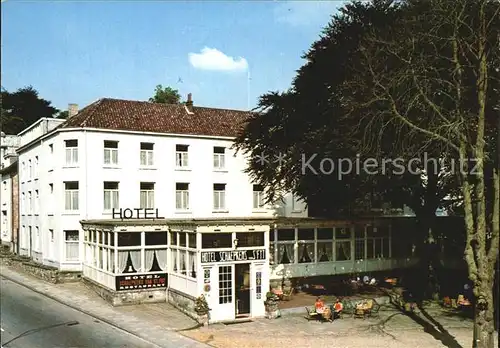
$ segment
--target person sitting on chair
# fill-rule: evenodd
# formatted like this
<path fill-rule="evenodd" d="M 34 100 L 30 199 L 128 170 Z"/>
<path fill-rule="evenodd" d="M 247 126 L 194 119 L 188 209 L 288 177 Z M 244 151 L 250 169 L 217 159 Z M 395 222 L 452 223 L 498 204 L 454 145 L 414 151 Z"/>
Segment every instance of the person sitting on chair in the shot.
<path fill-rule="evenodd" d="M 341 303 L 339 298 L 337 298 L 335 302 L 334 307 L 333 319 L 340 318 L 341 313 L 343 309 L 343 304 Z"/>
<path fill-rule="evenodd" d="M 315 304 L 315 307 L 316 313 L 322 314 L 324 311 L 325 305 L 323 301 L 322 301 L 320 297 L 317 297 Z"/>

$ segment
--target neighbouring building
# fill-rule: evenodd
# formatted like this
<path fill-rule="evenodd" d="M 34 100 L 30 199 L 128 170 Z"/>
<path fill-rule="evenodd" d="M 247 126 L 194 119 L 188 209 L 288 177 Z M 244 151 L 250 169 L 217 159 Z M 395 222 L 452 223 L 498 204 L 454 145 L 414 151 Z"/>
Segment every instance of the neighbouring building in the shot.
<path fill-rule="evenodd" d="M 164 218 L 225 218 L 236 217 L 271 218 L 280 210 L 292 216 L 307 216 L 305 204 L 295 199 L 293 210 L 282 203 L 277 209 L 263 204 L 262 188 L 252 183 L 244 171 L 247 159 L 231 149 L 234 138 L 249 114 L 242 111 L 215 109 L 183 105 L 171 105 L 111 99 L 100 99 L 78 112 L 73 107 L 67 120 L 41 120 L 19 134 L 21 141 L 18 151 L 20 171 L 20 252 L 32 256 L 35 261 L 65 270 L 82 270 L 84 257 L 82 219 L 111 219 L 113 209 L 140 208 L 154 208 Z M 284 202 L 291 198 L 284 195 Z"/>
<path fill-rule="evenodd" d="M 264 315 L 264 297 L 271 287 L 279 287 L 284 279 L 381 271 L 412 266 L 415 262 L 410 239 L 392 228 L 391 220 L 382 218 L 358 220 L 332 221 L 308 218 L 308 210 L 303 202 L 286 193 L 276 205 L 264 204 L 263 188 L 252 182 L 245 170 L 249 159 L 233 150 L 233 141 L 249 116 L 248 112 L 194 106 L 189 94 L 187 104 L 173 105 L 103 98 L 78 111 L 73 107 L 67 120 L 42 120 L 20 134 L 22 140 L 18 150 L 20 167 L 20 252 L 41 263 L 65 270 L 82 271 L 84 279 L 104 298 L 116 305 L 167 300 L 192 314 L 195 298 L 204 294 L 210 303 L 212 322 L 231 320 L 241 316 L 258 317 Z"/>
<path fill-rule="evenodd" d="M 0 207 L 1 215 L 0 236 L 1 244 L 9 246 L 10 250 L 14 252 L 18 251 L 19 210 L 19 203 L 18 198 L 19 194 L 18 177 L 18 166 L 16 149 L 19 144 L 19 138 L 15 135 L 7 135 L 1 131 L 0 142 L 0 171 L 1 181 L 0 194 Z"/>

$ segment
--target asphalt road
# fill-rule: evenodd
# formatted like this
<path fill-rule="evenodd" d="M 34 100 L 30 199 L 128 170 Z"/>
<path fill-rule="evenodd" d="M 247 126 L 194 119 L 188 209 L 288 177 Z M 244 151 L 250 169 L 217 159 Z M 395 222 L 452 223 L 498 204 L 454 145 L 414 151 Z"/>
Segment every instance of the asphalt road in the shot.
<path fill-rule="evenodd" d="M 157 347 L 135 336 L 131 335 L 112 326 L 46 297 L 4 278 L 0 276 L 0 307 L 1 345 L 5 348 L 50 348 L 89 347 L 102 348 L 113 347 L 148 348 Z M 28 333 L 21 337 L 15 338 L 23 333 Z"/>

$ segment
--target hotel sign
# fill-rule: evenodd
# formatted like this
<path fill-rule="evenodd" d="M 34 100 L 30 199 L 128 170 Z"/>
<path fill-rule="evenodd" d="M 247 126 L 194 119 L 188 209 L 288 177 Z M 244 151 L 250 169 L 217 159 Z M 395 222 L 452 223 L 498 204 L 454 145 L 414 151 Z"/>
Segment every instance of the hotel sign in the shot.
<path fill-rule="evenodd" d="M 121 209 L 112 208 L 112 218 L 115 219 L 159 219 L 163 218 L 159 216 L 159 210 L 152 208 L 128 208 L 124 209 L 120 208 Z"/>
<path fill-rule="evenodd" d="M 157 288 L 166 288 L 167 282 L 167 276 L 166 272 L 161 274 L 134 274 L 123 276 L 116 276 L 115 278 L 117 291 L 134 290 L 146 289 Z"/>
<path fill-rule="evenodd" d="M 225 262 L 242 261 L 266 260 L 266 249 L 258 249 L 256 250 L 229 251 L 201 252 L 201 262 L 204 263 Z"/>

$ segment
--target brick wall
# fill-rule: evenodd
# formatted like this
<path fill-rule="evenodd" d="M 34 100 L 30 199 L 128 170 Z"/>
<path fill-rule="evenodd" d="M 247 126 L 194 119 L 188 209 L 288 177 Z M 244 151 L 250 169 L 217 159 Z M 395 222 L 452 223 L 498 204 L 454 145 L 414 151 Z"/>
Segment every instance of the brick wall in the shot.
<path fill-rule="evenodd" d="M 12 181 L 11 179 L 12 187 L 11 191 L 12 193 L 12 198 L 11 200 L 12 204 L 11 209 L 12 209 L 11 213 L 12 223 L 12 241 L 14 248 L 13 252 L 17 252 L 19 237 L 18 239 L 19 225 L 19 178 L 17 170 L 16 172 L 12 174 Z"/>

